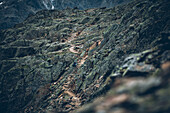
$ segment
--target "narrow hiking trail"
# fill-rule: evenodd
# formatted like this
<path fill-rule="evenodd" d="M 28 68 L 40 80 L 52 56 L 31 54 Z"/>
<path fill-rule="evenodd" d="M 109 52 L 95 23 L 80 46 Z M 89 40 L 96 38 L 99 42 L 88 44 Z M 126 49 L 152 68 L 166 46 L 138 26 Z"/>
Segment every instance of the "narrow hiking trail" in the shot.
<path fill-rule="evenodd" d="M 76 46 L 78 48 L 80 47 L 73 45 L 75 44 L 70 43 L 75 40 L 77 36 L 78 37 L 79 36 L 81 32 L 74 32 L 76 33 L 71 33 L 71 36 L 62 44 L 66 44 L 66 43 L 70 45 L 71 47 L 69 49 L 70 52 L 77 54 L 79 53 L 78 50 L 75 50 Z"/>
<path fill-rule="evenodd" d="M 72 45 L 73 46 L 69 48 L 70 52 L 78 54 L 79 52 L 74 49 L 76 46 Z"/>

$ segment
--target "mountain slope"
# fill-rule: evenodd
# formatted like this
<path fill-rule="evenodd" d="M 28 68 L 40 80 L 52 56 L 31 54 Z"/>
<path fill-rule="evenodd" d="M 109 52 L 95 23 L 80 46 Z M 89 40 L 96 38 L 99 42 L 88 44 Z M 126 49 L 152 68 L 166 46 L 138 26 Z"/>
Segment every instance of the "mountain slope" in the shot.
<path fill-rule="evenodd" d="M 4 29 L 12 27 L 16 24 L 21 22 L 30 14 L 32 14 L 36 12 L 41 9 L 44 9 L 45 8 L 43 4 L 41 5 L 39 1 L 31 0 L 10 0 L 4 1 L 6 0 L 1 0 L 0 3 L 1 3 L 0 8 L 0 16 L 1 14 L 0 21 L 0 29 Z"/>
<path fill-rule="evenodd" d="M 131 3 L 111 8 L 98 8 L 85 10 L 81 10 L 68 8 L 64 10 L 45 10 L 37 12 L 35 15 L 30 16 L 22 23 L 18 24 L 13 28 L 1 31 L 0 53 L 0 112 L 5 113 L 13 113 L 17 112 L 34 113 L 39 112 L 43 113 L 56 112 L 70 112 L 91 101 L 95 98 L 101 95 L 105 96 L 105 92 L 109 90 L 112 95 L 107 99 L 99 101 L 98 107 L 94 107 L 96 103 L 91 105 L 86 109 L 74 112 L 97 112 L 98 108 L 110 112 L 119 108 L 129 112 L 136 110 L 136 113 L 146 112 L 150 113 L 157 112 L 167 112 L 169 109 L 169 100 L 168 96 L 169 92 L 169 71 L 170 39 L 169 40 L 170 32 L 169 0 L 137 0 Z M 106 100 L 110 104 L 105 104 L 106 108 L 99 105 Z M 152 103 L 144 103 L 148 101 Z M 160 103 L 166 103 L 166 105 Z"/>
<path fill-rule="evenodd" d="M 45 9 L 51 10 L 52 9 L 64 9 L 68 7 L 75 8 L 73 7 L 77 7 L 80 9 L 84 9 L 98 7 L 112 7 L 118 4 L 119 4 L 130 1 L 131 0 L 97 0 L 93 1 L 89 0 L 10 0 L 4 1 L 6 0 L 0 0 L 0 29 L 4 29 L 12 27 L 16 24 L 24 21 L 27 16 L 35 13 L 40 10 Z"/>

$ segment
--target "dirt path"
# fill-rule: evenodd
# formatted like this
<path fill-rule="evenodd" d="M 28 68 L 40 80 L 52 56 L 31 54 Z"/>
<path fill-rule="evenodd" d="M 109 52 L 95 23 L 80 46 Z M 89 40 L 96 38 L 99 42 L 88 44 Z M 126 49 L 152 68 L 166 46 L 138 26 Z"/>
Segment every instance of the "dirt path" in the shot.
<path fill-rule="evenodd" d="M 84 63 L 86 60 L 88 56 L 87 54 L 86 56 L 82 58 L 78 64 L 78 69 L 83 63 L 84 65 Z"/>
<path fill-rule="evenodd" d="M 70 52 L 75 53 L 80 53 L 78 51 L 74 50 L 75 46 L 73 46 L 69 48 Z"/>
<path fill-rule="evenodd" d="M 76 33 L 72 33 L 71 35 L 65 43 L 67 43 L 71 45 L 71 47 L 69 49 L 70 52 L 78 54 L 76 53 L 80 53 L 78 51 L 73 48 L 77 47 L 73 44 L 71 42 L 75 40 L 75 36 L 76 37 L 81 33 L 77 32 Z"/>

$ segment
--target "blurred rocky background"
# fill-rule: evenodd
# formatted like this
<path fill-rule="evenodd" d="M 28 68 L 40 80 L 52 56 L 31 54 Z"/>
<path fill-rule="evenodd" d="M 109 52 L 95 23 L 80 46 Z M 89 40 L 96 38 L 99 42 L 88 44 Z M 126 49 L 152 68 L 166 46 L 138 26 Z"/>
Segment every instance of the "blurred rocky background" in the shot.
<path fill-rule="evenodd" d="M 85 9 L 89 8 L 106 7 L 112 7 L 116 5 L 128 2 L 129 0 L 0 0 L 0 29 L 4 29 L 12 27 L 16 24 L 21 22 L 24 20 L 30 15 L 34 14 L 38 11 L 44 9 L 52 10 L 55 9 L 60 9 L 60 10 L 64 9 L 68 7 L 72 8 Z"/>

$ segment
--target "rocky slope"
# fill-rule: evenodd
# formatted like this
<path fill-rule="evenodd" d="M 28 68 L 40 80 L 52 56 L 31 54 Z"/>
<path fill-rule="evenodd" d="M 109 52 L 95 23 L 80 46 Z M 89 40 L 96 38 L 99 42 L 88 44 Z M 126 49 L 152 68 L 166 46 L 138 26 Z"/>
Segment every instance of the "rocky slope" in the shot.
<path fill-rule="evenodd" d="M 50 0 L 50 3 L 49 4 L 51 3 L 52 5 L 48 5 L 50 6 L 47 8 L 52 9 L 53 7 L 59 9 L 64 9 L 68 7 L 73 8 L 77 7 L 79 9 L 85 9 L 92 8 L 107 7 L 111 7 L 115 6 L 119 4 L 126 3 L 130 1 L 133 1 L 131 0 Z M 49 1 L 47 0 L 46 0 L 47 2 Z"/>
<path fill-rule="evenodd" d="M 75 7 L 79 8 L 80 9 L 84 9 L 98 7 L 112 7 L 118 4 L 124 3 L 129 1 L 131 0 L 0 0 L 0 29 L 4 29 L 12 27 L 16 24 L 22 22 L 23 22 L 28 15 L 36 14 L 35 13 L 40 10 L 45 9 L 51 10 L 52 9 L 64 9 L 68 7 L 74 8 Z"/>
<path fill-rule="evenodd" d="M 32 14 L 36 12 L 41 9 L 45 9 L 45 6 L 38 0 L 0 0 L 0 29 L 4 29 L 12 27 L 16 24 L 21 22 L 30 14 Z"/>
<path fill-rule="evenodd" d="M 169 6 L 170 4 L 169 0 L 137 0 L 131 3 L 111 8 L 98 8 L 85 10 L 81 10 L 68 8 L 64 10 L 43 10 L 29 17 L 22 23 L 18 24 L 13 28 L 1 31 L 0 36 L 0 110 L 1 113 L 51 113 L 61 113 L 65 112 L 88 113 L 98 112 L 108 113 L 115 112 L 126 113 L 130 112 L 139 113 L 165 113 L 169 111 L 170 105 L 169 99 L 170 51 L 170 16 L 168 15 L 170 10 Z M 91 104 L 86 105 L 75 111 L 74 110 L 91 101 L 96 100 Z"/>

